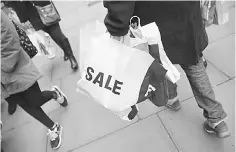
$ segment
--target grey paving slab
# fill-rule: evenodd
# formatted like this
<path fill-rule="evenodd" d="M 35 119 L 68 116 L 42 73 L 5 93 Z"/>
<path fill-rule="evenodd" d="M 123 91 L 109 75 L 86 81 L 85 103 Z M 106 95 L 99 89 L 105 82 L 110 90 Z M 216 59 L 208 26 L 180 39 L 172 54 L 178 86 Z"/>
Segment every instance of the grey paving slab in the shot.
<path fill-rule="evenodd" d="M 199 109 L 196 103 L 193 98 L 187 101 L 182 104 L 182 108 L 179 112 L 163 111 L 158 114 L 163 122 L 169 133 L 172 138 L 181 152 L 235 152 L 235 143 L 234 138 L 235 130 L 234 132 L 235 124 L 235 108 L 234 104 L 235 98 L 235 80 L 226 83 L 216 88 L 216 91 L 215 91 L 217 99 L 222 103 L 225 110 L 228 114 L 228 118 L 226 122 L 232 134 L 232 136 L 228 138 L 224 139 L 218 139 L 215 137 L 210 135 L 205 132 L 202 125 L 205 120 L 202 115 L 202 110 Z"/>
<path fill-rule="evenodd" d="M 42 110 L 43 109 L 45 113 L 49 114 L 49 113 L 53 112 L 53 111 L 58 109 L 61 108 L 60 104 L 54 100 L 53 99 L 49 101 L 42 106 Z"/>
<path fill-rule="evenodd" d="M 151 117 L 146 119 L 126 128 L 104 138 L 90 144 L 84 146 L 73 151 L 74 152 L 129 152 L 158 152 L 156 151 L 165 152 L 177 152 L 177 150 L 166 132 L 162 124 L 158 118 L 156 117 L 158 116 L 153 116 Z"/>
<path fill-rule="evenodd" d="M 23 126 L 18 127 L 15 129 L 11 131 L 4 134 L 3 133 L 2 143 L 2 147 L 4 150 L 4 152 L 46 152 L 46 140 L 47 142 L 46 135 L 46 130 L 44 126 L 43 126 L 38 122 L 33 122 L 35 123 L 30 123 Z"/>
<path fill-rule="evenodd" d="M 209 41 L 210 43 L 215 41 L 230 34 L 235 33 L 235 7 L 232 7 L 232 4 L 228 3 L 226 3 L 225 8 L 228 7 L 229 9 L 228 8 L 229 17 L 229 21 L 226 23 L 222 25 L 213 25 L 209 27 L 205 30 L 207 30 L 208 38 L 209 36 Z"/>
<path fill-rule="evenodd" d="M 33 121 L 34 121 L 34 119 L 24 111 L 21 107 L 17 106 L 17 110 L 16 111 L 13 115 L 9 115 L 8 112 L 8 104 L 5 102 L 1 104 L 1 120 L 3 123 L 3 128 L 2 133 L 9 132 L 7 131 L 13 130 L 25 124 L 27 124 Z"/>
<path fill-rule="evenodd" d="M 76 102 L 81 101 L 81 98 L 82 100 L 84 95 L 79 92 L 76 91 L 77 85 L 77 83 L 81 77 L 80 76 L 78 73 L 74 73 L 74 74 L 69 75 L 61 79 L 61 87 L 62 91 L 66 94 L 69 103 L 76 101 Z"/>
<path fill-rule="evenodd" d="M 227 74 L 228 76 L 233 77 L 235 76 L 235 34 L 233 34 L 229 36 L 219 40 L 213 43 L 208 46 L 204 53 L 204 56 L 215 66 L 220 70 Z"/>
<path fill-rule="evenodd" d="M 42 109 L 48 114 L 53 111 L 61 107 L 58 103 L 57 101 L 56 103 L 56 101 L 52 99 L 52 100 L 46 103 L 42 106 Z M 60 88 L 61 88 L 61 83 L 60 79 L 56 79 L 58 80 L 52 80 L 50 88 L 51 90 L 52 86 L 56 86 Z"/>
<path fill-rule="evenodd" d="M 80 102 L 74 102 L 70 104 L 67 108 L 61 108 L 55 111 L 50 114 L 52 120 L 59 122 L 64 128 L 63 141 L 61 149 L 57 150 L 60 152 L 64 152 L 81 146 L 99 138 L 106 135 L 116 131 L 124 127 L 137 121 L 137 117 L 134 121 L 130 122 L 121 120 L 112 113 L 106 109 L 102 107 L 89 98 L 83 97 Z M 51 149 L 48 144 L 47 152 L 51 152 Z"/>
<path fill-rule="evenodd" d="M 67 76 L 68 75 L 74 73 L 71 68 L 69 61 L 66 61 L 65 63 L 64 58 L 63 60 L 60 56 L 60 58 L 58 58 L 53 61 L 52 76 L 52 80 L 55 80 L 60 79 Z"/>
<path fill-rule="evenodd" d="M 104 8 L 102 3 L 99 3 L 90 7 L 88 6 L 88 2 L 86 1 L 72 1 L 69 3 L 65 1 L 56 1 L 55 4 L 61 16 L 62 20 L 60 23 L 62 27 L 63 30 L 72 29 L 77 27 L 85 23 L 90 20 L 99 19 L 97 18 L 103 19 L 106 13 L 106 9 Z M 67 10 L 69 9 L 70 11 Z"/>
<path fill-rule="evenodd" d="M 139 114 L 140 118 L 144 118 L 160 111 L 165 109 L 165 107 L 158 107 L 153 104 L 152 103 L 151 101 L 147 100 L 139 104 L 139 111 L 138 116 Z M 178 85 L 177 92 L 178 90 L 178 96 L 180 100 L 181 101 L 186 100 L 186 99 L 191 97 L 193 96 L 191 88 L 188 81 L 186 77 L 181 78 L 177 83 Z"/>
<path fill-rule="evenodd" d="M 221 83 L 226 81 L 229 80 L 228 76 L 227 76 L 218 69 L 217 69 L 213 63 L 207 61 L 208 63 L 208 65 L 206 69 L 207 74 L 210 80 L 212 86 L 215 87 L 217 85 L 221 84 Z"/>
<path fill-rule="evenodd" d="M 43 90 L 48 89 L 51 87 L 51 83 L 52 71 L 52 61 L 48 59 L 45 55 L 38 55 L 36 56 L 32 59 L 35 65 L 43 76 L 44 77 L 42 77 L 38 80 L 40 88 Z"/>

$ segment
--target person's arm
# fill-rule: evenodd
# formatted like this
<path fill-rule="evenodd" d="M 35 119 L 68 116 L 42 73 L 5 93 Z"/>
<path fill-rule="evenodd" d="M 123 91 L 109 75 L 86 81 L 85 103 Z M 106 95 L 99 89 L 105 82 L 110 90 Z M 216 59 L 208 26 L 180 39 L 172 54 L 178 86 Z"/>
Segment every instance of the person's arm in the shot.
<path fill-rule="evenodd" d="M 1 70 L 2 72 L 1 77 L 2 79 L 1 81 L 3 84 L 5 79 L 3 73 L 11 73 L 14 69 L 20 57 L 20 52 L 21 48 L 19 40 L 18 35 L 13 24 L 3 11 L 1 11 Z"/>
<path fill-rule="evenodd" d="M 107 8 L 108 11 L 106 16 L 104 20 L 104 22 L 106 26 L 108 31 L 112 36 L 116 36 L 121 37 L 119 36 L 124 36 L 128 33 L 129 29 L 129 25 L 130 19 L 133 15 L 135 5 L 135 1 L 104 1 L 104 7 Z"/>

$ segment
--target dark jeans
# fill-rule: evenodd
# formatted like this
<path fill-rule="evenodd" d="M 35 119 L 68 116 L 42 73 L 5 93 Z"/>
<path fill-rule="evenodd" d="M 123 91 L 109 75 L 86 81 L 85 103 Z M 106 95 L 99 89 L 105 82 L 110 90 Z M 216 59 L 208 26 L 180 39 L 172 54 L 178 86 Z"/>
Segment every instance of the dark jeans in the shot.
<path fill-rule="evenodd" d="M 15 103 L 19 105 L 21 107 L 29 114 L 46 126 L 48 128 L 52 128 L 54 124 L 54 123 L 46 114 L 42 109 L 41 106 L 53 98 L 54 94 L 54 92 L 52 91 L 45 91 L 41 92 L 41 91 L 37 82 L 36 82 L 28 89 L 26 91 L 11 95 L 10 97 L 6 98 L 6 100 L 9 104 L 11 103 Z"/>
<path fill-rule="evenodd" d="M 215 99 L 215 95 L 206 72 L 202 58 L 200 58 L 198 64 L 189 66 L 185 65 L 181 65 L 182 69 L 184 70 L 186 74 L 190 84 L 195 98 L 199 107 L 203 109 L 203 115 L 205 118 L 213 123 L 216 123 L 224 119 L 227 115 L 223 109 L 222 105 Z M 168 89 L 169 99 L 174 99 L 177 95 L 177 85 L 170 82 L 168 82 Z"/>

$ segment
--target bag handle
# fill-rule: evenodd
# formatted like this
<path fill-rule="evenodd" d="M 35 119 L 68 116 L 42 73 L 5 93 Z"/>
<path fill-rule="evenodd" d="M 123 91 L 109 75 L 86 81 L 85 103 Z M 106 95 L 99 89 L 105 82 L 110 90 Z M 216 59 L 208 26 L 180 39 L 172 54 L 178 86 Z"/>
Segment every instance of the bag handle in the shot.
<path fill-rule="evenodd" d="M 132 24 L 132 20 L 135 18 L 139 19 L 138 20 L 138 28 L 140 25 L 140 18 L 137 16 L 132 16 L 130 20 L 130 26 Z"/>

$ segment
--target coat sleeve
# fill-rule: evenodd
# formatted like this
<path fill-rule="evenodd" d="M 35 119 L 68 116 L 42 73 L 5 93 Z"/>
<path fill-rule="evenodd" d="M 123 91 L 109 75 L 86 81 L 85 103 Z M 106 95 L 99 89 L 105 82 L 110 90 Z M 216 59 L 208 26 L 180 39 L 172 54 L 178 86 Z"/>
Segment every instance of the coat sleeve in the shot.
<path fill-rule="evenodd" d="M 19 38 L 17 33 L 13 24 L 2 10 L 1 13 L 1 71 L 4 73 L 11 73 L 14 69 L 20 57 L 20 52 L 21 48 Z M 3 81 L 5 79 L 2 77 L 1 77 Z M 2 73 L 1 76 L 3 76 L 4 75 Z"/>
<path fill-rule="evenodd" d="M 129 29 L 129 23 L 130 19 L 133 15 L 135 5 L 135 1 L 104 1 L 104 7 L 107 8 L 108 11 L 104 21 L 105 24 L 109 33 L 114 36 L 123 36 L 127 34 Z"/>

